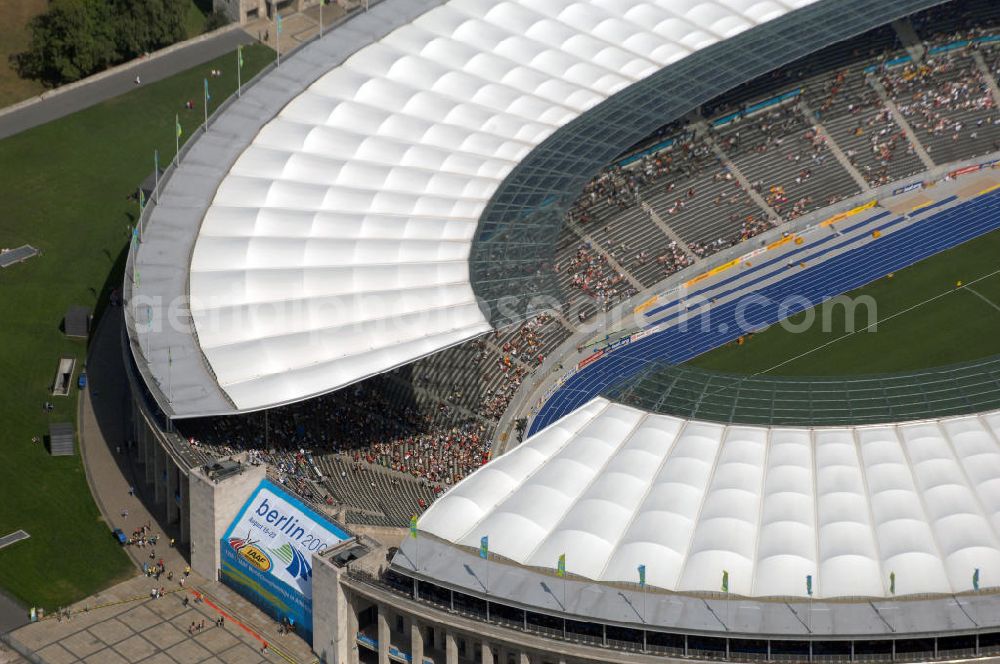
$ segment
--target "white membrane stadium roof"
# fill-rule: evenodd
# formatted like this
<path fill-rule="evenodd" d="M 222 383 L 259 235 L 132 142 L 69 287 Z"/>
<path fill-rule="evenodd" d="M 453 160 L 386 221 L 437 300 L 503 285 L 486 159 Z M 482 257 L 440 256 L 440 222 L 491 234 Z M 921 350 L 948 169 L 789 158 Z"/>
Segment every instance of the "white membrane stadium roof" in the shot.
<path fill-rule="evenodd" d="M 222 181 L 203 220 L 191 259 L 189 283 L 192 317 L 201 349 L 219 385 L 238 410 L 252 410 L 320 394 L 486 332 L 491 328 L 473 295 L 467 261 L 479 217 L 500 183 L 524 157 L 556 130 L 615 93 L 694 52 L 815 1 L 802 0 L 451 0 L 365 47 L 315 81 L 266 124 Z M 172 409 L 180 417 L 205 407 L 193 399 Z"/>
<path fill-rule="evenodd" d="M 553 568 L 564 553 L 568 573 L 599 581 L 638 583 L 637 567 L 644 563 L 648 584 L 673 591 L 720 592 L 723 570 L 729 573 L 729 592 L 752 597 L 806 596 L 806 576 L 813 576 L 814 598 L 892 596 L 890 576 L 895 575 L 895 595 L 971 591 L 975 569 L 980 569 L 982 587 L 1000 585 L 1000 412 L 902 424 L 813 429 L 724 425 L 646 413 L 598 397 L 472 474 L 432 505 L 419 521 L 419 530 L 459 545 L 479 548 L 481 537 L 488 536 L 490 552 L 526 566 Z"/>

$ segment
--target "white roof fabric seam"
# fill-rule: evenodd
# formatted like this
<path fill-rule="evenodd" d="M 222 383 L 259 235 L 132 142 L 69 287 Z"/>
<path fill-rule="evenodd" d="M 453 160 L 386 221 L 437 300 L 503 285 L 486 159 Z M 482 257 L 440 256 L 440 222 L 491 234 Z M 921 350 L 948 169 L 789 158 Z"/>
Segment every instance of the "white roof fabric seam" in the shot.
<path fill-rule="evenodd" d="M 915 487 L 917 484 L 916 479 L 913 475 L 913 463 L 909 453 L 900 435 L 897 427 L 893 426 L 891 429 L 895 440 L 899 446 L 902 454 L 907 462 L 907 468 L 909 476 Z M 930 530 L 931 538 L 934 544 L 935 549 L 940 560 L 944 561 L 947 557 L 943 554 L 943 550 L 939 541 L 939 535 L 935 529 L 931 526 Z M 918 489 L 915 492 L 920 508 L 926 522 L 930 524 L 930 514 L 925 503 L 924 493 Z M 949 440 L 946 435 L 941 435 L 945 440 Z M 972 483 L 968 481 L 968 477 L 965 478 L 971 487 Z M 948 578 L 949 584 L 952 582 Z M 939 430 L 942 428 L 938 425 Z"/>
<path fill-rule="evenodd" d="M 624 446 L 650 414 L 644 413 L 631 428 L 628 434 L 624 436 L 602 465 L 594 474 L 593 478 L 573 497 L 547 536 L 539 540 L 537 545 L 526 558 L 530 560 L 535 556 L 536 552 L 549 542 L 553 534 L 561 531 L 567 515 L 577 506 L 583 496 L 587 495 L 589 489 L 601 478 L 601 474 L 618 455 Z M 601 567 L 606 567 L 609 558 L 606 558 Z M 615 407 L 610 402 L 608 408 Z M 603 412 L 607 412 L 607 407 Z"/>
<path fill-rule="evenodd" d="M 1000 538 L 986 508 L 982 502 L 982 498 L 977 488 L 972 482 L 965 467 L 961 462 L 950 436 L 942 435 L 943 439 L 945 440 L 958 468 L 971 492 L 972 496 L 975 501 L 984 522 L 987 525 L 989 534 L 995 548 L 1000 550 Z M 990 427 L 985 427 L 986 430 L 991 433 L 994 441 L 998 441 L 997 432 Z M 940 420 L 934 423 L 938 429 L 944 433 Z M 976 417 L 982 418 L 982 413 Z"/>
<path fill-rule="evenodd" d="M 419 291 L 428 288 L 423 285 L 403 285 L 398 287 L 360 290 L 349 294 L 339 293 L 309 297 L 259 299 L 247 301 L 238 305 L 226 305 L 226 308 L 234 308 L 241 309 L 256 306 L 264 306 L 285 303 L 292 303 L 312 300 L 317 297 L 321 299 L 343 299 L 359 295 L 382 295 L 403 292 Z M 441 286 L 460 286 L 468 284 L 462 280 L 440 281 Z M 198 311 L 209 314 L 222 307 L 218 306 L 202 306 Z M 366 319 L 370 321 L 379 319 Z M 277 270 L 282 268 L 273 268 Z"/>
<path fill-rule="evenodd" d="M 766 434 L 764 456 L 762 466 L 761 479 L 758 500 L 756 526 L 754 530 L 755 539 L 754 546 L 754 553 L 751 568 L 753 575 L 751 581 L 752 594 L 756 592 L 756 584 L 759 577 L 758 570 L 760 539 L 760 534 L 764 502 L 767 496 L 766 486 L 768 474 L 769 460 L 771 447 L 772 433 L 772 429 L 767 429 Z"/>
<path fill-rule="evenodd" d="M 690 558 L 697 528 L 697 524 L 701 523 L 701 515 L 708 497 L 709 492 L 708 487 L 710 487 L 715 476 L 721 454 L 717 452 L 713 459 L 713 463 L 711 471 L 706 478 L 705 485 L 702 489 L 698 510 L 694 520 L 695 526 L 691 530 L 682 559 L 682 564 L 678 573 L 678 584 L 685 578 L 688 562 Z M 723 430 L 721 439 L 719 445 L 719 450 L 725 441 L 726 432 Z"/>
<path fill-rule="evenodd" d="M 814 548 L 813 571 L 814 593 L 822 596 L 822 578 L 817 574 L 821 561 L 819 539 L 819 502 L 815 497 L 819 495 L 818 488 L 818 479 L 815 431 L 811 429 L 808 432 L 809 441 L 811 481 L 813 492 L 813 540 Z"/>
<path fill-rule="evenodd" d="M 543 466 L 540 464 L 529 473 L 524 476 L 519 483 L 515 484 L 509 492 L 504 496 L 496 500 L 493 505 L 493 509 L 497 509 L 501 505 L 533 476 Z M 480 527 L 486 515 L 484 515 L 472 523 L 460 537 L 456 538 L 456 541 L 460 541 L 466 538 L 478 528 Z M 574 434 L 591 421 L 607 408 L 611 404 L 605 404 L 601 410 L 588 420 L 584 421 L 574 430 Z M 578 410 L 564 416 L 552 424 L 547 428 L 551 429 L 559 425 L 568 419 Z M 570 437 L 560 445 L 558 449 L 549 457 L 551 459 L 571 441 L 573 437 Z M 473 476 L 484 471 L 490 464 L 482 466 L 473 473 L 469 477 Z"/>
<path fill-rule="evenodd" d="M 875 558 L 878 564 L 880 581 L 883 589 L 883 594 L 888 594 L 886 585 L 888 578 L 885 568 L 878 535 L 875 529 L 876 520 L 871 506 L 871 492 L 867 475 L 867 470 L 862 457 L 856 429 L 852 428 L 850 433 L 863 487 L 865 493 L 868 516 L 868 524 L 872 543 L 876 553 Z"/>
<path fill-rule="evenodd" d="M 650 480 L 643 495 L 638 502 L 639 507 L 643 505 L 656 484 L 656 479 L 671 456 L 676 447 L 677 442 L 681 437 L 687 424 L 686 420 L 670 442 L 670 448 L 663 456 L 656 470 L 651 476 Z M 628 521 L 624 526 L 617 541 L 610 551 L 609 555 L 606 559 L 599 578 L 604 578 L 610 563 L 621 546 L 622 540 L 629 532 L 640 512 L 637 509 L 630 517 Z"/>
<path fill-rule="evenodd" d="M 265 341 L 286 336 L 286 333 L 277 333 L 269 335 L 261 335 L 251 339 L 239 340 L 229 343 L 210 345 L 204 344 L 208 348 L 221 348 L 246 344 L 258 341 Z M 339 323 L 309 327 L 303 327 L 296 333 L 301 334 L 314 334 L 343 328 L 345 324 Z M 446 304 L 439 307 L 429 307 L 424 309 L 425 312 L 441 312 L 469 307 L 469 303 Z M 384 317 L 365 318 L 361 322 L 368 324 L 373 323 L 379 323 L 391 320 L 395 320 L 395 316 L 382 316 Z M 210 313 L 211 309 L 199 310 L 199 316 L 203 310 Z"/>

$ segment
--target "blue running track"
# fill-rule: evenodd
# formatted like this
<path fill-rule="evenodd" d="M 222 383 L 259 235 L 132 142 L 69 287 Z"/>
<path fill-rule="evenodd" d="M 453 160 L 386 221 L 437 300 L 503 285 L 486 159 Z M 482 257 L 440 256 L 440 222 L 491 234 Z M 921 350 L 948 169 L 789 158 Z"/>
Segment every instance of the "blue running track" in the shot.
<path fill-rule="evenodd" d="M 1000 189 L 933 215 L 924 216 L 933 206 L 916 212 L 908 226 L 858 248 L 806 269 L 786 268 L 788 276 L 755 292 L 753 303 L 749 305 L 740 298 L 713 307 L 705 314 L 689 313 L 687 324 L 660 331 L 614 351 L 572 376 L 544 404 L 529 429 L 529 435 L 544 428 L 602 393 L 608 388 L 636 375 L 650 362 L 660 360 L 678 364 L 733 340 L 744 332 L 776 323 L 781 319 L 849 291 L 1000 227 Z M 832 250 L 832 246 L 815 252 L 816 246 L 829 240 L 825 239 L 802 246 L 803 262 Z M 901 223 L 905 218 L 889 215 L 877 228 L 887 228 Z M 742 310 L 743 325 L 738 325 L 737 308 Z M 662 323 L 678 316 L 673 314 L 655 322 Z M 788 300 L 797 297 L 798 305 L 789 307 Z M 778 313 L 784 300 L 784 316 Z M 713 297 L 721 297 L 728 291 L 723 291 Z"/>

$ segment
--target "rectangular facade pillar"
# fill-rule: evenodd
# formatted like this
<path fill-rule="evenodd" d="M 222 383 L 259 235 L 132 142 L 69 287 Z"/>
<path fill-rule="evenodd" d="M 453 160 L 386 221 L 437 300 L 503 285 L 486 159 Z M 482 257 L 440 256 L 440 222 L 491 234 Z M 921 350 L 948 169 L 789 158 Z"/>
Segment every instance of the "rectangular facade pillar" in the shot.
<path fill-rule="evenodd" d="M 221 565 L 220 541 L 241 508 L 264 477 L 264 466 L 253 466 L 244 463 L 240 473 L 221 480 L 210 480 L 200 468 L 192 469 L 188 475 L 191 504 L 195 506 L 190 512 L 191 566 L 196 572 L 207 579 L 216 579 Z"/>
<path fill-rule="evenodd" d="M 360 628 L 358 618 L 357 603 L 353 596 L 349 596 L 350 600 L 348 606 L 349 607 L 347 619 L 347 633 L 346 637 L 350 644 L 348 651 L 348 660 L 349 664 L 359 664 L 360 659 L 359 650 L 357 639 Z"/>
<path fill-rule="evenodd" d="M 165 476 L 166 462 L 166 453 L 160 445 L 154 444 L 154 503 L 158 506 L 164 503 L 166 496 L 166 480 Z"/>
<path fill-rule="evenodd" d="M 520 651 L 518 660 L 520 664 L 531 664 L 530 658 L 527 652 L 523 651 Z"/>
<path fill-rule="evenodd" d="M 446 664 L 458 664 L 458 648 L 457 641 L 454 634 L 449 631 L 445 633 L 445 656 Z"/>
<path fill-rule="evenodd" d="M 155 442 L 147 426 L 142 426 L 141 437 L 143 452 L 143 460 L 145 475 L 145 481 L 147 486 L 152 485 L 155 479 L 154 460 L 154 452 L 153 448 Z"/>
<path fill-rule="evenodd" d="M 168 457 L 166 459 L 166 503 L 166 522 L 169 524 L 178 523 L 180 511 L 177 496 L 179 492 L 178 480 L 179 470 L 176 466 L 172 458 Z"/>
<path fill-rule="evenodd" d="M 357 617 L 351 591 L 342 585 L 340 571 L 328 558 L 316 554 L 312 556 L 313 568 L 313 608 L 315 615 L 323 617 L 314 621 L 313 648 L 321 661 L 327 664 L 354 664 L 358 663 L 357 626 Z"/>
<path fill-rule="evenodd" d="M 414 620 L 410 620 L 410 641 L 411 661 L 415 664 L 422 664 L 424 657 L 424 639 L 420 624 Z"/>
<path fill-rule="evenodd" d="M 179 488 L 181 496 L 180 501 L 179 543 L 188 544 L 190 541 L 190 511 L 191 507 L 189 493 L 189 478 L 185 473 L 180 476 Z"/>
<path fill-rule="evenodd" d="M 433 637 L 434 649 L 440 651 L 445 651 L 445 646 L 444 629 L 436 625 L 433 629 Z"/>
<path fill-rule="evenodd" d="M 489 643 L 484 641 L 481 645 L 481 660 L 482 664 L 494 664 L 494 659 L 493 652 Z"/>
<path fill-rule="evenodd" d="M 385 607 L 379 603 L 377 613 L 377 628 L 378 650 L 378 660 L 379 664 L 389 664 L 389 649 L 391 638 L 387 613 Z"/>

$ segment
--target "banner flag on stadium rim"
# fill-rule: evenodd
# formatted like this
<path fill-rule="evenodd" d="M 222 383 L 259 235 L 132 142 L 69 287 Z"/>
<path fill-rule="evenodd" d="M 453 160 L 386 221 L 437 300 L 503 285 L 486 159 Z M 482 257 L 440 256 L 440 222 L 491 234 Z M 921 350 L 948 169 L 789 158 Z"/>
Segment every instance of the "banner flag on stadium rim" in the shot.
<path fill-rule="evenodd" d="M 277 13 L 276 18 L 276 32 L 279 36 L 280 35 L 282 31 L 282 18 L 280 14 L 281 13 Z"/>
<path fill-rule="evenodd" d="M 242 49 L 242 45 L 238 45 L 237 50 L 237 96 L 241 97 L 242 80 L 241 73 L 244 62 L 243 63 Z"/>
<path fill-rule="evenodd" d="M 727 570 L 723 570 L 722 578 L 722 582 L 721 586 L 722 592 L 727 593 L 729 592 L 729 573 Z"/>
<path fill-rule="evenodd" d="M 410 535 L 413 539 L 417 539 L 417 515 L 412 515 L 410 521 Z"/>
<path fill-rule="evenodd" d="M 644 588 L 646 581 L 646 567 L 643 563 L 638 566 L 639 582 L 640 586 Z"/>
<path fill-rule="evenodd" d="M 979 591 L 980 579 L 980 568 L 975 568 L 972 580 L 974 590 L 977 592 Z"/>
<path fill-rule="evenodd" d="M 203 78 L 204 90 L 204 95 L 206 102 L 211 100 L 211 96 L 209 91 L 209 87 L 208 83 L 207 78 Z"/>
<path fill-rule="evenodd" d="M 894 571 L 890 573 L 889 581 L 890 579 L 890 585 L 889 590 L 890 594 L 895 594 L 896 576 Z"/>
<path fill-rule="evenodd" d="M 561 577 L 565 577 L 566 573 L 566 554 L 564 553 L 559 556 L 557 564 L 557 576 Z"/>
<path fill-rule="evenodd" d="M 806 589 L 809 596 L 813 596 L 813 579 L 812 575 L 806 575 Z"/>
<path fill-rule="evenodd" d="M 182 129 L 181 125 L 179 121 L 179 115 L 175 114 L 175 158 L 174 156 L 175 167 L 179 161 L 179 144 L 180 138 L 182 134 Z"/>
<path fill-rule="evenodd" d="M 484 559 L 488 559 L 489 547 L 488 536 L 482 536 L 480 541 L 479 556 Z"/>

